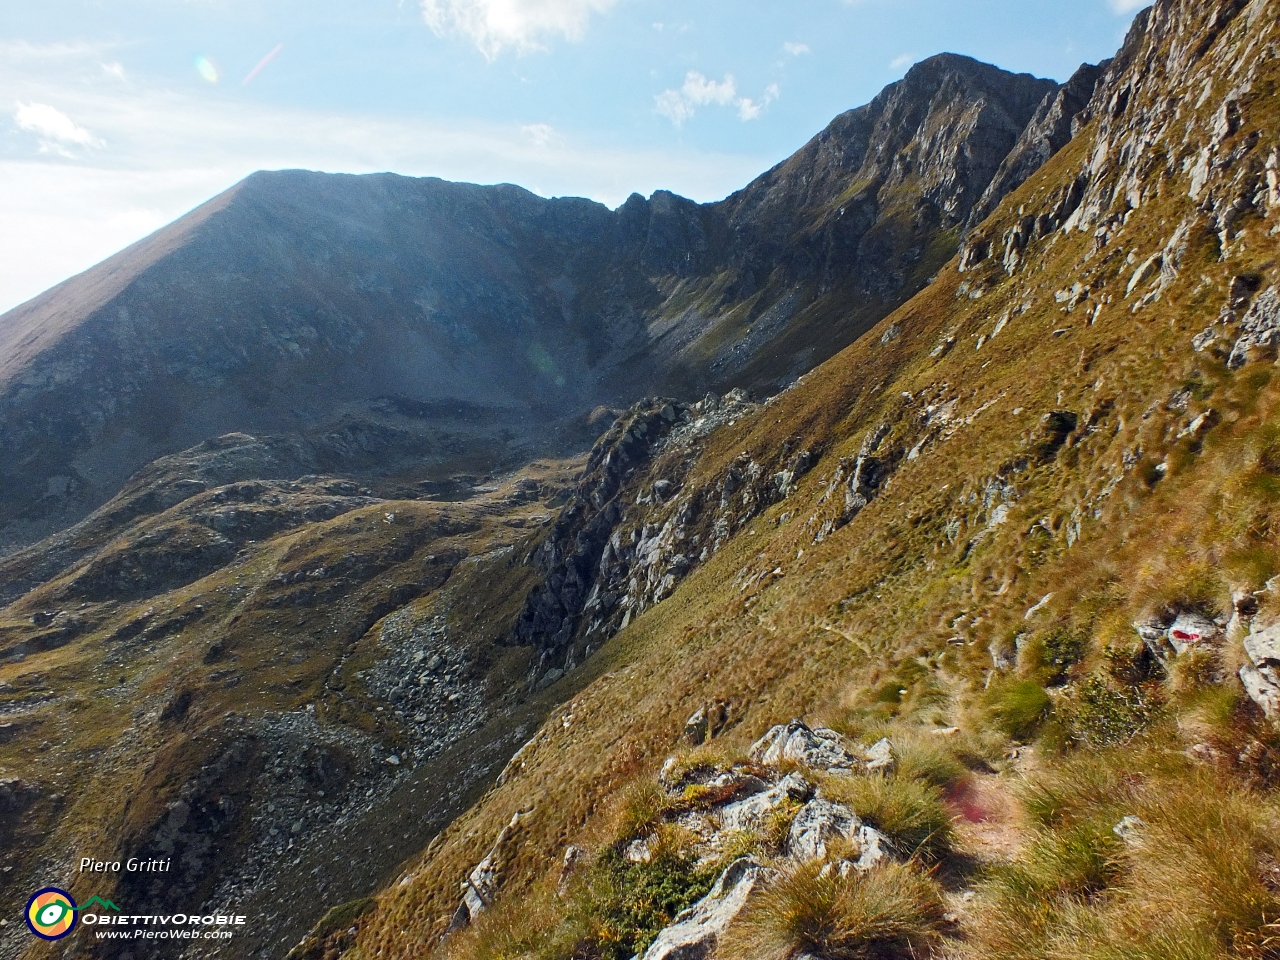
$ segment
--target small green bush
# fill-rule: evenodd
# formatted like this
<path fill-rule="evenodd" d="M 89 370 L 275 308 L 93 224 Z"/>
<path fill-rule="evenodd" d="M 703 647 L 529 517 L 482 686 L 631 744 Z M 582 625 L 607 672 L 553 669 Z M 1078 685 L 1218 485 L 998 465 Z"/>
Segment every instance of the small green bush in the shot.
<path fill-rule="evenodd" d="M 633 863 L 611 848 L 603 854 L 586 879 L 588 908 L 593 917 L 592 956 L 605 960 L 626 960 L 645 951 L 660 931 L 674 920 L 675 916 L 706 895 L 714 884 L 719 866 L 698 867 L 693 858 L 677 851 L 660 848 L 649 863 Z"/>
<path fill-rule="evenodd" d="M 1028 740 L 1033 736 L 1037 728 L 1049 715 L 1052 709 L 1052 701 L 1042 686 L 1034 681 L 1021 681 L 1014 679 L 1005 679 L 994 682 L 987 692 L 986 700 L 996 726 L 1008 736 L 1016 740 Z"/>

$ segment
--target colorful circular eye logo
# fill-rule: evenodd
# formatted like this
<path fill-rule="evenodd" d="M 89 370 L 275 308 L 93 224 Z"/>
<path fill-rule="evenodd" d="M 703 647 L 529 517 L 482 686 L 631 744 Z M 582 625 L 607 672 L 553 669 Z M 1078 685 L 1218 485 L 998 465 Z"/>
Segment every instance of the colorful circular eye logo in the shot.
<path fill-rule="evenodd" d="M 66 892 L 57 888 L 49 887 L 41 890 L 32 896 L 27 905 L 26 918 L 29 928 L 34 935 L 43 939 L 52 941 L 61 939 L 71 933 L 77 922 L 77 906 L 73 898 Z"/>

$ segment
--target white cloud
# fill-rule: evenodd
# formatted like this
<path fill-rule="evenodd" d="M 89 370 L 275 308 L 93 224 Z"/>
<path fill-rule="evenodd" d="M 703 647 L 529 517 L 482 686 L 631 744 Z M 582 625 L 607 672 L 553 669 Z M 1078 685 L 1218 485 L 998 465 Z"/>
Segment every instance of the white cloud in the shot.
<path fill-rule="evenodd" d="M 783 44 L 783 51 L 792 56 L 797 57 L 809 54 L 811 51 L 807 44 L 795 42 L 787 42 Z"/>
<path fill-rule="evenodd" d="M 889 64 L 890 68 L 894 70 L 902 70 L 911 66 L 915 63 L 916 58 L 914 54 L 904 53 L 893 59 Z"/>
<path fill-rule="evenodd" d="M 737 104 L 739 116 L 744 122 L 758 119 L 764 109 L 777 99 L 780 93 L 779 86 L 775 83 L 768 86 L 760 102 L 756 102 L 750 98 L 741 98 Z"/>
<path fill-rule="evenodd" d="M 63 156 L 71 156 L 70 147 L 100 147 L 105 144 L 85 128 L 76 123 L 64 113 L 48 104 L 19 102 L 14 112 L 14 122 L 19 129 L 36 135 L 42 153 L 56 153 Z"/>
<path fill-rule="evenodd" d="M 667 90 L 655 97 L 656 112 L 666 117 L 678 128 L 695 116 L 697 107 L 708 106 L 734 107 L 742 121 L 747 122 L 758 119 L 766 108 L 779 97 L 778 84 L 770 84 L 759 101 L 738 95 L 736 83 L 733 76 L 728 73 L 722 81 L 710 80 L 698 71 L 689 71 L 681 88 Z"/>
<path fill-rule="evenodd" d="M 669 89 L 655 97 L 656 111 L 661 115 L 667 117 L 678 128 L 694 116 L 694 108 L 685 98 L 680 90 Z"/>
<path fill-rule="evenodd" d="M 580 39 L 592 14 L 606 12 L 617 0 L 421 0 L 424 18 L 433 31 L 442 36 L 462 36 L 473 42 L 489 60 L 509 49 L 521 53 L 544 48 L 547 37 L 562 36 L 572 41 Z"/>
<path fill-rule="evenodd" d="M 125 69 L 121 63 L 112 61 L 114 62 L 105 62 L 100 65 L 105 74 L 111 77 L 122 80 L 126 78 L 126 73 Z"/>
<path fill-rule="evenodd" d="M 1151 0 L 1108 0 L 1110 7 L 1118 14 L 1126 14 L 1140 9 L 1150 4 Z"/>
<path fill-rule="evenodd" d="M 727 105 L 736 101 L 736 84 L 732 75 L 726 75 L 723 81 L 710 80 L 699 72 L 691 71 L 687 75 L 681 92 L 685 99 L 695 106 L 716 105 Z"/>
<path fill-rule="evenodd" d="M 546 148 L 556 136 L 556 130 L 550 125 L 542 123 L 521 126 L 521 130 L 535 145 Z"/>

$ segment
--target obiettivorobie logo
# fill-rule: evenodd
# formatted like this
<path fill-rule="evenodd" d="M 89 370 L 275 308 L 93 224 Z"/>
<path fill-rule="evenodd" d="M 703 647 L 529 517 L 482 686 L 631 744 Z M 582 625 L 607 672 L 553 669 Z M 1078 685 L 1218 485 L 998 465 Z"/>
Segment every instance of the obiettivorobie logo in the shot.
<path fill-rule="evenodd" d="M 247 920 L 246 916 L 226 914 L 165 914 L 124 915 L 115 903 L 94 895 L 82 906 L 66 891 L 55 887 L 46 887 L 36 892 L 29 900 L 25 916 L 28 927 L 32 934 L 47 941 L 60 940 L 72 933 L 81 921 L 86 926 L 100 927 L 96 934 L 97 939 L 229 939 L 233 932 L 226 927 L 243 926 Z"/>
<path fill-rule="evenodd" d="M 31 932 L 39 938 L 50 941 L 62 939 L 71 933 L 76 926 L 78 911 L 97 905 L 106 909 L 119 910 L 110 902 L 94 896 L 82 909 L 70 894 L 56 887 L 47 887 L 35 893 L 28 902 L 26 913 L 26 922 Z"/>
<path fill-rule="evenodd" d="M 27 906 L 26 919 L 29 928 L 35 936 L 52 941 L 64 938 L 74 930 L 80 912 L 96 907 L 105 910 L 119 912 L 119 908 L 109 900 L 94 896 L 82 906 L 78 905 L 72 896 L 61 888 L 49 887 L 39 891 L 31 897 Z"/>

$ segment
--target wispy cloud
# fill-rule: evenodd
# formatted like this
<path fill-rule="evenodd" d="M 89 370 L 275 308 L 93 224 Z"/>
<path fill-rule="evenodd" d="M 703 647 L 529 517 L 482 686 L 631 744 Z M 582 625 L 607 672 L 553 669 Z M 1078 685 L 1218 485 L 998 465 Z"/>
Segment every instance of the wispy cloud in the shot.
<path fill-rule="evenodd" d="M 739 95 L 734 77 L 729 73 L 720 81 L 711 80 L 698 71 L 689 71 L 681 88 L 668 89 L 655 97 L 656 111 L 678 127 L 694 117 L 698 108 L 708 106 L 734 107 L 744 122 L 757 119 L 768 105 L 778 98 L 779 92 L 778 84 L 771 84 L 759 101 Z"/>
<path fill-rule="evenodd" d="M 787 42 L 783 44 L 783 51 L 791 56 L 797 57 L 809 54 L 811 51 L 807 44 L 796 42 Z"/>
<path fill-rule="evenodd" d="M 551 126 L 544 123 L 538 123 L 521 126 L 521 132 L 538 147 L 547 147 L 556 136 L 556 130 Z"/>
<path fill-rule="evenodd" d="M 508 49 L 523 53 L 544 48 L 547 39 L 559 36 L 572 41 L 581 39 L 591 15 L 609 10 L 617 0 L 421 0 L 423 15 L 428 25 L 440 36 L 460 36 L 473 42 L 487 59 L 493 59 Z"/>
<path fill-rule="evenodd" d="M 739 117 L 745 122 L 757 119 L 768 106 L 777 99 L 780 93 L 779 86 L 775 83 L 769 85 L 760 101 L 756 101 L 751 98 L 742 98 L 738 100 L 737 105 Z"/>
<path fill-rule="evenodd" d="M 71 149 L 77 147 L 89 148 L 104 146 L 103 141 L 55 107 L 41 103 L 19 103 L 13 113 L 14 122 L 18 129 L 36 135 L 41 153 L 54 153 L 68 157 L 72 156 Z"/>
<path fill-rule="evenodd" d="M 1110 7 L 1118 14 L 1125 14 L 1134 12 L 1150 4 L 1152 0 L 1108 0 Z"/>
<path fill-rule="evenodd" d="M 896 57 L 890 61 L 889 67 L 894 70 L 903 70 L 913 65 L 916 61 L 915 54 L 905 53 Z"/>

